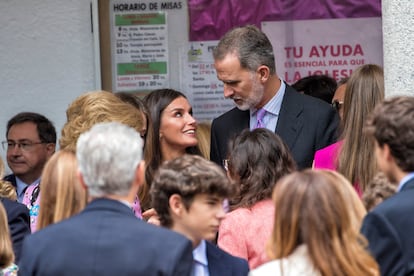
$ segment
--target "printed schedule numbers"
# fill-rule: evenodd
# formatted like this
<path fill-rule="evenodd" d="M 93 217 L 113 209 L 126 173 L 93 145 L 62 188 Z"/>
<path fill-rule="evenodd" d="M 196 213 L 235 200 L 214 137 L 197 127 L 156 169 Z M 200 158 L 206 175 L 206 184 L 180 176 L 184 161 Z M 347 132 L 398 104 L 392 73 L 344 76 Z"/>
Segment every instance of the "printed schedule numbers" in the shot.
<path fill-rule="evenodd" d="M 149 13 L 139 14 L 115 14 L 115 24 L 114 28 L 115 40 L 114 44 L 115 48 L 116 80 L 116 91 L 122 91 L 151 90 L 161 88 L 166 86 L 168 81 L 168 54 L 166 17 L 165 13 Z"/>

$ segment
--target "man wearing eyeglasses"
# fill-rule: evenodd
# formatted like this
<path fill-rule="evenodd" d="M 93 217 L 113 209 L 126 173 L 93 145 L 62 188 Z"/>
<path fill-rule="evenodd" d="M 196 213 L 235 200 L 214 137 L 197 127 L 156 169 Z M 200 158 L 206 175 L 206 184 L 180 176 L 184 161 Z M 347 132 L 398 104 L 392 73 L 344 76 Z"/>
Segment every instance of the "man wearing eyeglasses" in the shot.
<path fill-rule="evenodd" d="M 13 174 L 6 176 L 5 180 L 11 182 L 16 189 L 17 197 L 18 201 L 27 205 L 29 209 L 35 206 L 38 198 L 40 177 L 45 164 L 55 151 L 56 139 L 56 131 L 51 121 L 41 114 L 29 112 L 22 112 L 11 118 L 8 122 L 6 136 L 7 140 L 2 142 L 3 149 L 7 151 L 7 163 Z M 34 215 L 31 209 L 31 217 Z"/>

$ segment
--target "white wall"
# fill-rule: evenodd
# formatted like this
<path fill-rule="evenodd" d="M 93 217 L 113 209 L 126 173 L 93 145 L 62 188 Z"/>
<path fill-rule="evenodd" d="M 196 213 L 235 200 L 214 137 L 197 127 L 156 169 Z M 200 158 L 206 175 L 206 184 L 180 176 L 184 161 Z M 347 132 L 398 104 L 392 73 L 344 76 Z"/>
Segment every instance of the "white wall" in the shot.
<path fill-rule="evenodd" d="M 385 90 L 386 97 L 399 96 L 399 95 L 414 96 L 414 35 L 413 27 L 414 23 L 414 0 L 382 0 L 383 27 L 384 66 Z"/>
<path fill-rule="evenodd" d="M 53 122 L 60 138 L 60 131 L 66 119 L 65 112 L 68 105 L 78 96 L 87 91 L 98 89 L 95 84 L 94 43 L 93 34 L 91 30 L 90 1 L 77 0 L 0 0 L 0 141 L 5 140 L 6 125 L 9 118 L 22 111 L 31 111 L 43 114 Z M 1 149 L 1 157 L 5 162 L 5 151 Z"/>

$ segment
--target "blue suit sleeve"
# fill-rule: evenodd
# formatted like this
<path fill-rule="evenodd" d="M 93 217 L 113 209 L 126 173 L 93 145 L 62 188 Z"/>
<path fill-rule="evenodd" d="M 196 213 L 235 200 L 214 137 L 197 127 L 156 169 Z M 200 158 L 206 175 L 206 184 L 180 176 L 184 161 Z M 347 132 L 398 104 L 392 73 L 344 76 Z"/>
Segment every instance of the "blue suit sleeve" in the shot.
<path fill-rule="evenodd" d="M 10 202 L 4 202 L 6 209 L 8 218 L 8 222 L 13 245 L 13 248 L 15 255 L 16 262 L 19 262 L 20 254 L 24 238 L 31 233 L 30 226 L 30 219 L 29 212 L 25 205 L 15 202 L 8 201 Z"/>
<path fill-rule="evenodd" d="M 378 263 L 381 271 L 381 275 L 404 275 L 404 266 L 401 242 L 395 229 L 386 217 L 381 214 L 373 212 L 369 212 L 366 216 L 363 222 L 361 232 L 367 239 L 369 243 L 368 247 L 371 253 Z"/>

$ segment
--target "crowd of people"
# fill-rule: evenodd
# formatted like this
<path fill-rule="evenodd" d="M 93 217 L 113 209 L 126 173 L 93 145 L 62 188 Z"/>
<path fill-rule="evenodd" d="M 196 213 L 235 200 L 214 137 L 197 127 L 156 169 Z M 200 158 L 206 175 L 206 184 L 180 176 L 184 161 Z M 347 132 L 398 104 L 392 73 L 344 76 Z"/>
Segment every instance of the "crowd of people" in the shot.
<path fill-rule="evenodd" d="M 0 275 L 172 275 L 211 276 L 246 275 L 255 276 L 278 275 L 414 275 L 413 218 L 414 203 L 414 98 L 406 96 L 385 99 L 383 69 L 374 63 L 358 66 L 349 78 L 338 83 L 328 76 L 310 76 L 291 86 L 278 76 L 272 46 L 267 36 L 255 26 L 235 27 L 224 35 L 212 53 L 218 79 L 223 82 L 224 96 L 234 101 L 235 107 L 210 122 L 196 122 L 190 102 L 184 92 L 168 88 L 151 91 L 143 99 L 132 93 L 88 92 L 75 99 L 66 110 L 67 120 L 60 133 L 59 142 L 52 121 L 39 113 L 21 112 L 9 119 L 3 145 L 11 174 L 4 176 L 4 164 L 0 161 Z"/>

